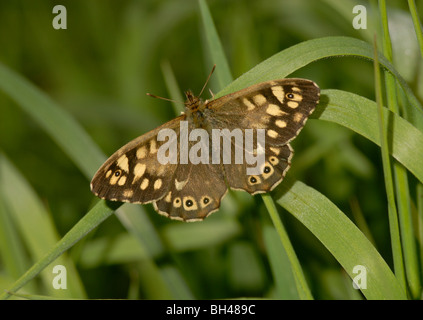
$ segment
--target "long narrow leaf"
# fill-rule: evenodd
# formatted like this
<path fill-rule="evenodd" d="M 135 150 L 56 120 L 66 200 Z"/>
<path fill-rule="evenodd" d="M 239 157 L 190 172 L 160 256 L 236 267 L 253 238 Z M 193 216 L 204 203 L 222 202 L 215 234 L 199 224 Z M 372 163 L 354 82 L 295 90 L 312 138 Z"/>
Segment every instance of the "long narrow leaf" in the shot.
<path fill-rule="evenodd" d="M 294 216 L 316 236 L 322 243 L 334 256 L 343 267 L 348 274 L 353 278 L 359 275 L 356 271 L 355 266 L 363 266 L 366 273 L 366 289 L 361 290 L 364 295 L 369 299 L 407 299 L 406 295 L 391 270 L 375 248 L 359 229 L 331 202 L 321 194 L 312 188 L 298 181 L 291 185 L 283 184 L 279 189 L 283 194 L 279 196 L 277 202 Z"/>
<path fill-rule="evenodd" d="M 25 180 L 7 159 L 4 155 L 0 155 L 0 191 L 3 195 L 3 199 L 10 209 L 14 221 L 32 258 L 33 262 L 39 260 L 49 248 L 55 245 L 60 238 L 49 215 L 34 191 Z M 62 256 L 56 262 L 57 265 L 64 265 L 67 271 L 68 290 L 56 290 L 52 285 L 52 281 L 55 275 L 50 269 L 42 273 L 42 279 L 45 286 L 50 294 L 58 296 L 84 298 L 85 294 L 74 264 L 67 256 Z"/>
<path fill-rule="evenodd" d="M 58 242 L 20 278 L 14 283 L 12 287 L 8 288 L 8 291 L 0 294 L 0 299 L 7 299 L 10 295 L 8 292 L 16 292 L 29 281 L 42 271 L 46 267 L 63 253 L 67 250 L 108 217 L 117 209 L 115 203 L 109 205 L 104 201 L 99 201 L 96 206 L 92 209 Z"/>
<path fill-rule="evenodd" d="M 270 264 L 275 282 L 278 299 L 293 300 L 301 299 L 298 289 L 288 255 L 281 243 L 279 237 L 274 228 L 267 226 L 264 229 L 264 239 L 269 258 Z"/>
<path fill-rule="evenodd" d="M 404 290 L 406 286 L 405 281 L 405 274 L 402 250 L 400 239 L 398 217 L 397 209 L 396 205 L 390 158 L 389 154 L 388 137 L 387 131 L 388 125 L 384 119 L 382 95 L 382 89 L 380 75 L 380 70 L 378 60 L 378 52 L 376 42 L 376 38 L 375 36 L 374 44 L 375 60 L 374 59 L 376 101 L 378 108 L 378 118 L 377 116 L 382 159 L 382 163 L 388 206 L 388 214 L 391 239 L 391 244 L 393 256 L 395 273 Z"/>
<path fill-rule="evenodd" d="M 232 76 L 230 70 L 225 54 L 216 29 L 209 10 L 205 0 L 199 0 L 200 11 L 205 30 L 205 33 L 209 47 L 209 50 L 214 63 L 219 66 L 216 72 L 220 88 L 222 88 L 229 84 L 232 80 Z"/>
<path fill-rule="evenodd" d="M 259 82 L 281 78 L 285 77 L 297 70 L 311 63 L 322 59 L 348 56 L 373 60 L 373 47 L 366 42 L 357 39 L 346 37 L 326 37 L 303 42 L 286 49 L 274 55 L 250 70 L 219 92 L 216 96 L 221 96 Z M 409 100 L 410 104 L 406 106 L 408 114 L 418 128 L 423 131 L 423 108 L 405 81 L 395 69 L 392 64 L 380 54 L 379 59 L 380 64 L 395 76 L 396 79 L 406 93 Z"/>
<path fill-rule="evenodd" d="M 312 117 L 337 123 L 356 132 L 361 135 L 379 145 L 380 144 L 379 131 L 375 123 L 377 123 L 377 106 L 375 102 L 354 94 L 337 90 L 322 90 L 321 102 Z M 385 125 L 387 126 L 389 139 L 392 146 L 391 152 L 393 157 L 406 167 L 418 179 L 423 183 L 423 167 L 420 160 L 423 159 L 423 133 L 401 117 L 385 108 L 383 109 Z"/>

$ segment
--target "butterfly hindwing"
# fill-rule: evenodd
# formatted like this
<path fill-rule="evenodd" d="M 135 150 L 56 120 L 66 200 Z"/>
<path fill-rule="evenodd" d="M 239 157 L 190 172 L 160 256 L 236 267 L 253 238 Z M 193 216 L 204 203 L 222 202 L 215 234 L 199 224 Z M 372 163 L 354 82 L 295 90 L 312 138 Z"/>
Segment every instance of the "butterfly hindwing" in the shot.
<path fill-rule="evenodd" d="M 274 189 L 283 179 L 291 164 L 291 160 L 293 155 L 293 150 L 289 143 L 287 145 L 271 147 L 265 151 L 265 161 L 259 169 L 259 173 L 250 175 L 247 174 L 247 169 L 254 166 L 245 164 L 229 165 L 224 165 L 225 175 L 229 185 L 233 189 L 246 191 L 251 194 L 255 194 L 268 192 Z"/>
<path fill-rule="evenodd" d="M 174 219 L 186 221 L 194 221 L 203 219 L 220 207 L 220 202 L 227 191 L 227 187 L 225 183 L 222 170 L 221 165 L 205 164 L 201 164 L 194 165 L 189 165 L 185 164 L 179 165 L 177 170 L 172 178 L 171 185 L 166 195 L 161 199 L 154 203 L 154 207 L 159 213 Z"/>

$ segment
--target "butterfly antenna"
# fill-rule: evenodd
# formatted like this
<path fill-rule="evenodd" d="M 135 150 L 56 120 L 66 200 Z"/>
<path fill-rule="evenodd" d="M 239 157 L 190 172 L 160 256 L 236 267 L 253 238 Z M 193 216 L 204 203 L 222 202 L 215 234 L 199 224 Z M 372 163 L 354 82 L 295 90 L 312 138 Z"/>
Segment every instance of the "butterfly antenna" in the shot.
<path fill-rule="evenodd" d="M 170 99 L 155 95 L 150 93 L 147 93 L 145 94 L 154 98 L 156 98 L 167 101 L 180 104 L 184 105 L 184 102 L 178 101 L 177 101 Z"/>
<path fill-rule="evenodd" d="M 216 67 L 216 64 L 215 64 L 212 69 L 202 89 L 200 92 L 199 96 L 198 94 L 199 98 L 201 96 L 209 81 Z"/>

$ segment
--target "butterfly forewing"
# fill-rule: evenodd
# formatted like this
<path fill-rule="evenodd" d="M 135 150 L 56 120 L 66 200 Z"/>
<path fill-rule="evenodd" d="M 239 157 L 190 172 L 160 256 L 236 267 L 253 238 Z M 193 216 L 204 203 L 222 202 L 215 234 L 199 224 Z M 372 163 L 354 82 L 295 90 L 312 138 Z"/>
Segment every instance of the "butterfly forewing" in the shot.
<path fill-rule="evenodd" d="M 213 127 L 266 129 L 266 144 L 271 145 L 283 145 L 295 138 L 303 127 L 308 117 L 314 110 L 319 100 L 320 94 L 320 88 L 311 80 L 293 78 L 289 79 L 275 80 L 261 83 L 211 101 L 207 104 L 213 123 Z"/>
<path fill-rule="evenodd" d="M 151 131 L 146 134 L 135 139 L 125 145 L 117 151 L 102 165 L 93 178 L 91 184 L 91 189 L 94 194 L 103 199 L 126 202 L 137 203 L 148 203 L 161 198 L 165 195 L 168 187 L 171 183 L 172 176 L 178 165 L 169 163 L 165 165 L 160 163 L 157 156 L 158 149 L 165 141 L 157 141 L 157 135 L 161 129 L 166 128 L 173 129 L 178 135 L 180 121 L 185 119 L 183 115 Z"/>

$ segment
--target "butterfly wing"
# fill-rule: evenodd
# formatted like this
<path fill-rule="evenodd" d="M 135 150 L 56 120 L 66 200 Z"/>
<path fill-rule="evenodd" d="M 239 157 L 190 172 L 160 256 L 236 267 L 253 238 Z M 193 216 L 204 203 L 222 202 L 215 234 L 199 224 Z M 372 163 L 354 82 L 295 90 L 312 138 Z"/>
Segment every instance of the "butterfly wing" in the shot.
<path fill-rule="evenodd" d="M 175 133 L 179 133 L 180 121 L 185 120 L 185 115 L 174 119 L 155 129 L 133 140 L 116 151 L 100 168 L 94 176 L 91 182 L 91 189 L 94 194 L 100 198 L 109 200 L 136 203 L 148 203 L 161 198 L 165 195 L 170 184 L 173 175 L 177 168 L 176 164 L 170 164 L 163 165 L 158 160 L 157 154 L 160 147 L 166 141 L 157 141 L 157 135 L 161 129 L 173 129 Z"/>
<path fill-rule="evenodd" d="M 265 160 L 263 164 L 260 168 L 260 174 L 248 175 L 247 168 L 251 168 L 254 166 L 246 164 L 224 165 L 225 178 L 232 189 L 246 191 L 251 194 L 255 194 L 268 192 L 272 190 L 282 181 L 290 167 L 293 154 L 293 150 L 289 143 L 288 144 L 270 148 L 265 150 Z"/>
<path fill-rule="evenodd" d="M 183 115 L 133 140 L 114 153 L 102 166 L 97 172 L 92 180 L 91 185 L 92 192 L 100 198 L 109 200 L 144 204 L 152 201 L 157 212 L 170 218 L 179 220 L 190 221 L 201 220 L 219 208 L 221 199 L 225 195 L 227 188 L 224 180 L 222 164 L 204 164 L 180 163 L 180 152 L 189 151 L 196 142 L 190 140 L 185 151 L 181 146 L 180 128 L 181 121 L 185 121 L 187 116 Z M 177 163 L 162 164 L 159 160 L 159 148 L 169 142 L 175 145 Z M 175 140 L 159 141 L 158 136 L 162 129 L 171 129 L 175 134 Z M 187 133 L 195 128 L 190 122 Z M 168 158 L 172 151 L 169 149 Z"/>
<path fill-rule="evenodd" d="M 205 164 L 200 163 L 195 165 L 189 165 L 185 164 L 179 165 L 172 179 L 173 184 L 166 195 L 161 199 L 154 203 L 156 211 L 173 219 L 188 221 L 195 221 L 202 220 L 220 207 L 220 203 L 227 191 L 227 186 L 226 186 L 221 165 Z"/>
<path fill-rule="evenodd" d="M 245 138 L 246 129 L 264 129 L 266 141 L 264 148 L 265 161 L 257 175 L 247 175 L 247 169 L 252 166 L 244 161 L 240 164 L 212 164 L 211 154 L 208 155 L 208 164 L 180 163 L 181 139 L 180 135 L 181 121 L 189 120 L 188 132 L 198 127 L 183 115 L 133 140 L 114 153 L 100 168 L 92 179 L 91 188 L 94 194 L 103 199 L 136 203 L 146 203 L 153 202 L 154 207 L 159 213 L 174 219 L 189 221 L 201 220 L 219 208 L 221 200 L 227 191 L 227 187 L 244 190 L 252 194 L 270 191 L 281 182 L 290 165 L 293 152 L 289 142 L 298 135 L 308 117 L 313 111 L 318 102 L 320 90 L 314 82 L 302 79 L 283 79 L 259 84 L 206 103 L 206 109 L 202 112 L 211 129 L 242 130 Z M 158 153 L 161 146 L 172 141 L 158 141 L 158 134 L 163 129 L 171 129 L 176 135 L 176 151 L 169 150 L 169 154 L 176 154 L 177 162 L 164 164 L 158 159 Z M 231 158 L 235 158 L 235 151 L 238 147 L 231 139 Z M 194 146 L 195 142 L 189 141 L 187 153 Z M 213 140 L 209 140 L 210 147 Z"/>
<path fill-rule="evenodd" d="M 209 112 L 210 116 L 213 120 L 212 128 L 227 128 L 232 130 L 236 128 L 266 129 L 266 144 L 271 145 L 285 145 L 297 136 L 304 125 L 309 116 L 314 110 L 319 101 L 320 93 L 319 87 L 312 81 L 304 79 L 293 78 L 287 79 L 275 80 L 261 83 L 208 102 L 206 111 Z"/>
<path fill-rule="evenodd" d="M 270 81 L 258 84 L 222 97 L 207 103 L 207 111 L 211 120 L 213 128 L 234 130 L 241 127 L 245 135 L 245 129 L 265 129 L 265 162 L 262 166 L 260 175 L 247 175 L 247 168 L 252 166 L 244 162 L 240 164 L 224 164 L 225 177 L 230 187 L 236 189 L 241 189 L 253 194 L 270 191 L 280 183 L 290 166 L 293 151 L 289 144 L 300 132 L 309 116 L 314 110 L 319 101 L 320 89 L 315 83 L 309 80 L 295 78 Z M 236 147 L 235 141 L 231 140 L 232 159 L 234 159 Z"/>

